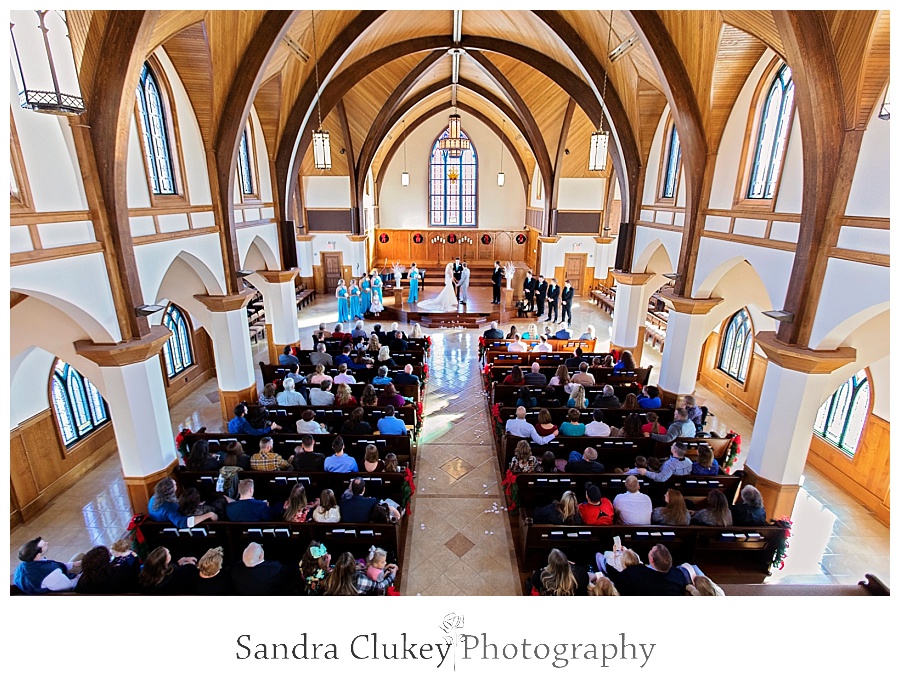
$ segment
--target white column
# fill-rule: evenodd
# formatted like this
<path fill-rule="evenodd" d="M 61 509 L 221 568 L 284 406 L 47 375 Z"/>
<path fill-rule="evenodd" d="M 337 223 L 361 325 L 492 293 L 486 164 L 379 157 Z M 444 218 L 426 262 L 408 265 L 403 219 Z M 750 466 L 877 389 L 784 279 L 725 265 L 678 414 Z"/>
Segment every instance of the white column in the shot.
<path fill-rule="evenodd" d="M 314 256 L 312 236 L 305 236 L 296 242 L 298 258 L 298 264 L 300 272 L 300 277 L 311 280 L 314 275 L 313 269 L 314 261 Z"/>
<path fill-rule="evenodd" d="M 219 389 L 225 391 L 239 391 L 256 384 L 253 368 L 253 355 L 250 342 L 248 321 L 245 311 L 242 309 L 225 312 L 211 312 L 209 316 L 210 326 L 209 334 L 212 338 Z"/>
<path fill-rule="evenodd" d="M 595 281 L 601 281 L 607 278 L 610 270 L 614 268 L 617 245 L 616 238 L 602 237 L 595 237 L 596 245 L 594 255 L 594 277 Z"/>
<path fill-rule="evenodd" d="M 705 338 L 703 324 L 706 315 L 690 314 L 669 310 L 665 340 L 658 386 L 675 395 L 693 394 L 699 370 L 702 349 Z"/>
<path fill-rule="evenodd" d="M 617 285 L 611 337 L 611 343 L 613 347 L 625 349 L 634 349 L 641 344 L 642 329 L 645 324 L 649 297 L 651 292 L 646 282 L 655 275 L 651 273 L 643 274 L 624 274 L 617 272 L 613 272 Z"/>
<path fill-rule="evenodd" d="M 299 270 L 288 270 L 286 271 L 259 271 L 247 278 L 260 292 L 263 298 L 266 320 L 270 342 L 282 346 L 295 343 L 299 338 L 299 332 L 296 301 L 296 280 Z"/>

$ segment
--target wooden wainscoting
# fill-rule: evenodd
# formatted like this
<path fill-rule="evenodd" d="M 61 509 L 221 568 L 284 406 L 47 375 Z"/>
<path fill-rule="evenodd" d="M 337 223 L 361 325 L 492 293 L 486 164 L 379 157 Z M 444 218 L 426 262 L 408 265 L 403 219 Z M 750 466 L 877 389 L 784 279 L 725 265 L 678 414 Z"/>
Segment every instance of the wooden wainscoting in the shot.
<path fill-rule="evenodd" d="M 712 332 L 704 343 L 699 374 L 699 381 L 750 420 L 755 421 L 768 362 L 765 358 L 754 353 L 749 363 L 746 381 L 743 385 L 717 368 L 720 336 L 717 332 Z"/>

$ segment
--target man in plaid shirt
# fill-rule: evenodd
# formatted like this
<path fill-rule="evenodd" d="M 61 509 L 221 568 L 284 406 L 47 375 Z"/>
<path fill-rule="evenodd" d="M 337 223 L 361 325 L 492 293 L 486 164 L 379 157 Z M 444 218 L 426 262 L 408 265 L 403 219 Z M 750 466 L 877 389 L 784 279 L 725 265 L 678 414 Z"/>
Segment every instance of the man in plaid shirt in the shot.
<path fill-rule="evenodd" d="M 291 470 L 292 468 L 291 464 L 280 455 L 272 452 L 273 445 L 273 441 L 271 437 L 265 437 L 260 440 L 260 452 L 255 454 L 251 457 L 250 466 L 251 470 L 264 471 Z"/>

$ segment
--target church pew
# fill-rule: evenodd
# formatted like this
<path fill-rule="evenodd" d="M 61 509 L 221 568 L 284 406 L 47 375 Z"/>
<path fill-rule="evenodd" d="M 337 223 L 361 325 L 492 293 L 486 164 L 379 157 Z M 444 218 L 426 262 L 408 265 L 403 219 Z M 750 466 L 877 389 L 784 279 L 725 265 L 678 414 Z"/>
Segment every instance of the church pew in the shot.
<path fill-rule="evenodd" d="M 263 374 L 263 385 L 271 382 L 276 384 L 276 388 L 280 391 L 282 388 L 281 384 L 283 377 L 274 377 L 276 373 L 284 374 L 289 370 L 283 366 L 279 366 L 260 363 L 260 367 Z M 395 388 L 400 395 L 407 398 L 412 398 L 412 402 L 416 403 L 420 402 L 423 396 L 421 389 L 418 385 L 400 385 L 394 384 Z M 351 394 L 358 400 L 367 384 L 358 381 L 356 384 L 350 384 Z M 375 386 L 379 393 L 386 385 L 380 384 Z"/>
<path fill-rule="evenodd" d="M 313 344 L 313 338 L 310 336 L 302 340 L 289 345 L 293 347 L 302 361 L 302 354 L 313 352 L 316 348 Z M 328 336 L 324 341 L 326 348 L 326 352 L 332 355 L 339 354 L 342 349 L 344 344 L 342 338 L 330 338 L 330 331 Z M 426 346 L 425 340 L 421 338 L 407 338 L 407 350 L 404 352 L 425 352 Z M 372 332 L 371 328 L 367 328 L 366 333 L 367 338 Z M 348 334 L 352 330 L 348 330 Z"/>
<path fill-rule="evenodd" d="M 260 367 L 265 384 L 270 382 L 275 383 L 277 388 L 281 389 L 283 379 L 289 371 L 289 366 L 275 365 L 259 362 Z M 379 366 L 376 362 L 372 367 L 356 370 L 348 369 L 348 373 L 356 379 L 358 383 L 370 383 L 377 375 Z M 300 364 L 298 373 L 308 378 L 316 373 L 316 366 L 309 364 Z M 424 381 L 424 366 L 420 364 L 413 364 L 413 373 Z M 326 366 L 325 373 L 333 377 L 339 374 L 338 365 Z M 398 367 L 389 368 L 389 377 L 392 372 L 401 371 L 407 363 L 403 361 L 402 365 L 398 362 Z"/>
<path fill-rule="evenodd" d="M 641 416 L 642 423 L 646 423 L 646 413 L 651 411 L 640 410 L 635 411 L 631 410 L 603 408 L 604 422 L 612 427 L 621 428 L 626 417 L 635 412 Z M 548 407 L 547 409 L 551 416 L 552 422 L 557 426 L 566 421 L 569 408 L 565 407 Z M 661 408 L 652 411 L 657 414 L 660 423 L 666 427 L 674 420 L 674 408 Z M 515 406 L 501 406 L 500 411 L 500 419 L 504 423 L 515 416 L 516 410 Z M 526 420 L 534 425 L 537 421 L 539 413 L 542 408 L 539 406 L 526 410 Z M 581 410 L 581 422 L 586 424 L 592 421 L 593 408 Z"/>
<path fill-rule="evenodd" d="M 316 421 L 323 423 L 330 429 L 331 433 L 338 434 L 342 425 L 350 416 L 355 407 L 329 406 L 271 406 L 265 407 L 253 404 L 248 404 L 248 414 L 252 416 L 258 409 L 264 409 L 268 418 L 285 427 L 295 427 L 305 410 L 310 409 L 316 411 Z M 395 409 L 395 416 L 403 420 L 411 434 L 415 437 L 417 417 L 416 408 L 411 404 L 407 404 Z M 371 424 L 374 430 L 379 419 L 384 416 L 384 408 L 378 407 L 365 407 L 364 419 Z"/>
<path fill-rule="evenodd" d="M 599 387 L 608 384 L 615 386 L 624 386 L 638 384 L 642 386 L 646 385 L 652 366 L 634 371 L 634 374 L 618 372 L 613 372 L 613 368 L 609 367 L 589 369 L 588 372 L 594 376 L 595 384 L 584 388 L 589 389 Z M 518 365 L 524 374 L 530 371 L 531 363 L 515 363 L 506 361 L 491 366 L 490 375 L 492 381 L 499 384 L 510 374 L 514 366 Z M 557 366 L 545 366 L 541 364 L 541 372 L 547 377 L 548 381 L 555 375 Z M 579 371 L 569 369 L 570 376 L 575 374 Z"/>
<path fill-rule="evenodd" d="M 514 406 L 523 385 L 508 385 L 495 383 L 492 389 L 492 404 L 499 403 L 503 406 Z M 640 395 L 641 389 L 635 383 L 622 383 L 611 379 L 607 382 L 613 387 L 615 395 L 622 403 L 629 393 Z M 585 395 L 588 401 L 589 405 L 593 403 L 595 398 L 603 393 L 603 386 L 585 386 Z M 531 390 L 532 394 L 537 400 L 537 407 L 542 407 L 546 387 L 530 385 L 526 385 Z M 564 405 L 570 395 L 561 387 L 550 387 L 553 394 L 550 398 L 557 398 Z"/>
<path fill-rule="evenodd" d="M 581 347 L 584 353 L 594 353 L 598 344 L 597 340 L 584 340 L 570 339 L 566 340 L 552 339 L 548 339 L 548 343 L 552 346 L 554 351 L 565 351 L 574 353 L 576 348 Z M 506 352 L 509 344 L 514 340 L 511 339 L 484 339 L 485 354 L 492 351 Z M 530 342 L 526 339 L 526 343 L 530 346 L 536 345 L 539 341 Z"/>
<path fill-rule="evenodd" d="M 665 545 L 672 554 L 675 566 L 685 561 L 697 565 L 714 580 L 718 581 L 726 575 L 729 582 L 761 583 L 766 577 L 776 550 L 785 537 L 784 529 L 777 525 L 751 527 L 659 526 L 535 525 L 528 513 L 520 510 L 519 539 L 522 554 L 519 558 L 521 572 L 529 572 L 545 565 L 550 551 L 555 548 L 560 549 L 573 561 L 586 567 L 596 567 L 595 556 L 597 552 L 612 550 L 614 537 L 619 535 L 623 546 L 634 550 L 646 564 L 650 549 L 657 544 Z"/>

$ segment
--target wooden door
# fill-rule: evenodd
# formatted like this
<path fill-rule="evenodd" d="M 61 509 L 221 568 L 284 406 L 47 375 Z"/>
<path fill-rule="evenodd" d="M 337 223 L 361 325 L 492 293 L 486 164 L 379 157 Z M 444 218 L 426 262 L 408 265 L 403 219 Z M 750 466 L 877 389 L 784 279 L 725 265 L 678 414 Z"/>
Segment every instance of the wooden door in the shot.
<path fill-rule="evenodd" d="M 570 281 L 576 295 L 581 295 L 582 291 L 586 261 L 586 254 L 580 253 L 565 253 L 565 279 Z"/>
<path fill-rule="evenodd" d="M 342 271 L 342 252 L 321 252 L 321 258 L 324 274 L 326 292 L 333 292 L 337 289 L 338 281 L 343 278 Z"/>

